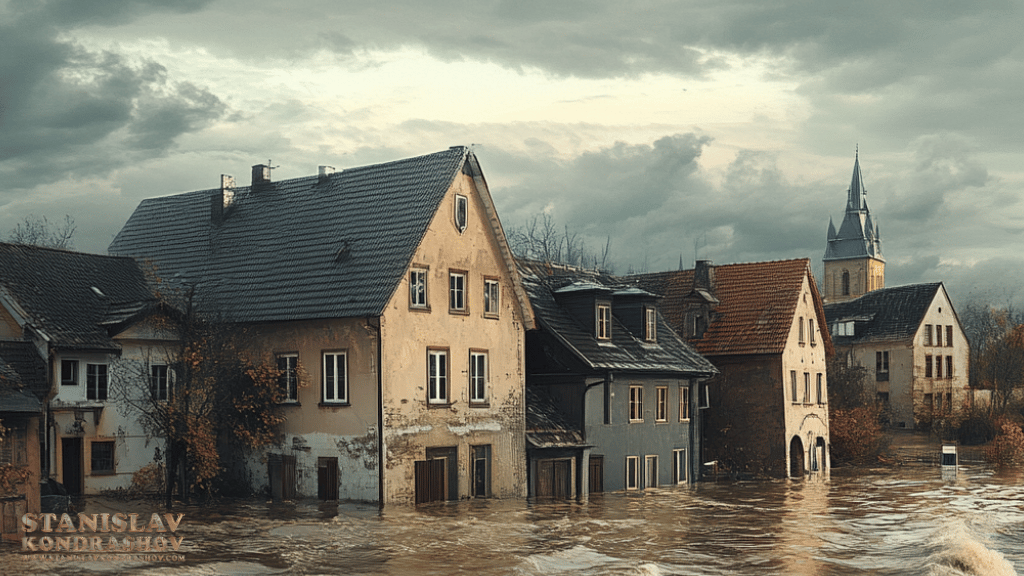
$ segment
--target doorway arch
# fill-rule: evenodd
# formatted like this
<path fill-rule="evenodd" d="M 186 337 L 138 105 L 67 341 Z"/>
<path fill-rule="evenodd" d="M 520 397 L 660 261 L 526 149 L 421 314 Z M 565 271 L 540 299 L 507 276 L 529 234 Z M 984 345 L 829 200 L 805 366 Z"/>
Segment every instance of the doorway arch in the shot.
<path fill-rule="evenodd" d="M 790 448 L 789 476 L 792 478 L 802 478 L 804 475 L 804 451 L 802 442 L 799 436 L 794 436 L 791 441 Z"/>

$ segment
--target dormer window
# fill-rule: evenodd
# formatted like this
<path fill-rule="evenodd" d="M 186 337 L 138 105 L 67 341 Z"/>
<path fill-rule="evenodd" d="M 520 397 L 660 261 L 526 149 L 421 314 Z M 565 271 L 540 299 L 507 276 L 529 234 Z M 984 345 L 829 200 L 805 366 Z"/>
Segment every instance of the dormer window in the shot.
<path fill-rule="evenodd" d="M 644 325 L 645 329 L 644 334 L 644 339 L 649 342 L 655 342 L 657 339 L 657 312 L 655 307 L 644 307 Z"/>
<path fill-rule="evenodd" d="M 611 337 L 611 308 L 610 304 L 604 303 L 598 303 L 596 309 L 596 337 L 600 340 L 609 340 Z"/>
<path fill-rule="evenodd" d="M 461 234 L 466 230 L 468 222 L 468 197 L 461 195 L 455 195 L 454 212 L 454 218 L 455 224 Z"/>

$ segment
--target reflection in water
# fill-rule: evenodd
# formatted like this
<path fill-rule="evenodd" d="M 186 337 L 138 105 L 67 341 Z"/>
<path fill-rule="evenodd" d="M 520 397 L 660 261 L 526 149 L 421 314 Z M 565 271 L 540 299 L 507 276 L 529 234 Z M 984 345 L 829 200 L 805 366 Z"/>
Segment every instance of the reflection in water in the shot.
<path fill-rule="evenodd" d="M 994 474 L 986 468 L 962 468 L 956 477 L 944 480 L 938 468 L 918 467 L 898 469 L 834 471 L 830 479 L 812 478 L 802 481 L 709 483 L 628 493 L 597 494 L 588 503 L 475 501 L 407 508 L 307 502 L 276 504 L 251 501 L 184 509 L 185 564 L 62 564 L 59 571 L 69 573 L 139 573 L 228 574 L 505 575 L 587 575 L 750 574 L 845 575 L 849 574 L 934 575 L 1011 575 L 1024 564 L 1024 488 L 1019 474 Z M 14 546 L 0 547 L 0 573 L 49 574 L 55 566 L 21 556 Z M 89 501 L 87 512 L 113 511 L 128 506 L 147 513 L 152 506 L 136 502 L 125 504 L 99 499 Z"/>

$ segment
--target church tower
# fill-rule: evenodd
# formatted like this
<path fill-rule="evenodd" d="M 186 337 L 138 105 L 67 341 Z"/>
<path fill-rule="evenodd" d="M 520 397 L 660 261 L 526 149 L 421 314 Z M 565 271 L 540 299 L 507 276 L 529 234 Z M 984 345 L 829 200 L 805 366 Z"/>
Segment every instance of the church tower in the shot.
<path fill-rule="evenodd" d="M 866 201 L 866 194 L 861 175 L 858 150 L 856 155 L 852 179 L 848 194 L 845 216 L 838 232 L 830 218 L 827 234 L 827 246 L 824 257 L 823 299 L 826 303 L 843 301 L 859 297 L 867 292 L 884 287 L 885 260 L 881 250 L 881 241 L 878 226 L 872 221 Z"/>

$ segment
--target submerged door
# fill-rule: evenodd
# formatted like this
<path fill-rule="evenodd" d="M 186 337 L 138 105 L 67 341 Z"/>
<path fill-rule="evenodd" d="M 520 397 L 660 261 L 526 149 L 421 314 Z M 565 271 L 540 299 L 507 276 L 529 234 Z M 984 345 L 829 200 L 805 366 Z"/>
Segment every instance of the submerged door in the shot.
<path fill-rule="evenodd" d="M 589 460 L 589 493 L 591 494 L 603 492 L 603 456 L 591 456 Z"/>
<path fill-rule="evenodd" d="M 83 493 L 83 479 L 82 456 L 83 442 L 81 438 L 62 438 L 62 482 L 69 494 L 76 495 Z"/>
<path fill-rule="evenodd" d="M 320 457 L 318 460 L 318 499 L 332 501 L 338 499 L 339 486 L 338 461 L 337 457 Z"/>
<path fill-rule="evenodd" d="M 571 460 L 567 459 L 538 460 L 537 471 L 537 497 L 546 498 L 567 499 L 572 497 L 572 479 Z"/>

